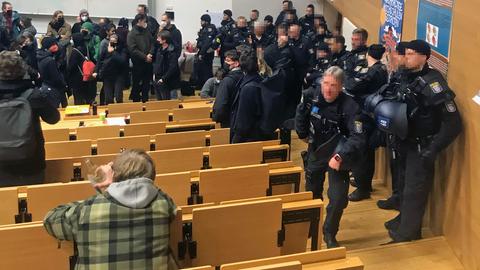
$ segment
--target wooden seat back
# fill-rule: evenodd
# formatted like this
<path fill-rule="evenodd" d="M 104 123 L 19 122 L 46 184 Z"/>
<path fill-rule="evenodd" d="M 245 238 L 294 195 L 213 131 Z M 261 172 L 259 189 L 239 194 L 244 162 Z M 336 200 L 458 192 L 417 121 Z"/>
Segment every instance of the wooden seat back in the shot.
<path fill-rule="evenodd" d="M 159 134 L 155 136 L 155 150 L 163 150 L 183 148 L 202 147 L 206 146 L 206 139 L 207 131 L 192 131 L 188 132 L 180 132 L 163 134 Z"/>
<path fill-rule="evenodd" d="M 252 143 L 248 143 L 236 144 L 225 145 L 211 146 L 209 152 L 209 163 L 212 168 L 220 168 L 236 166 L 259 164 L 263 162 L 263 148 L 261 142 L 256 142 Z"/>
<path fill-rule="evenodd" d="M 83 200 L 95 194 L 95 191 L 90 182 L 86 181 L 82 181 L 80 182 L 60 183 L 31 186 L 27 186 L 27 194 L 28 212 L 32 214 L 32 221 L 42 221 L 47 213 L 54 208 L 60 205 L 69 203 L 74 201 Z"/>
<path fill-rule="evenodd" d="M 197 119 L 206 119 L 211 118 L 210 114 L 211 110 L 211 108 L 207 107 L 201 107 L 199 108 L 179 109 L 174 109 L 172 110 L 173 116 L 173 120 L 176 121 L 192 120 Z"/>
<path fill-rule="evenodd" d="M 19 211 L 18 198 L 18 189 L 15 187 L 10 187 L 8 188 L 0 188 L 0 225 L 11 224 L 15 224 L 15 215 L 17 215 Z"/>
<path fill-rule="evenodd" d="M 189 172 L 179 172 L 181 173 L 163 174 L 157 174 L 155 181 L 155 185 L 170 196 L 173 200 L 177 206 L 181 206 L 188 205 L 188 197 L 190 196 L 191 182 L 191 176 Z"/>
<path fill-rule="evenodd" d="M 169 120 L 169 113 L 171 113 L 167 110 L 153 110 L 149 111 L 135 111 L 130 113 L 130 123 L 133 124 L 145 123 L 158 122 L 168 122 Z"/>
<path fill-rule="evenodd" d="M 64 158 L 52 159 L 46 160 L 45 179 L 45 183 L 56 183 L 61 182 L 65 183 L 70 181 L 75 178 L 74 171 L 74 163 L 81 163 L 82 159 L 81 157 L 74 157 L 72 158 Z"/>
<path fill-rule="evenodd" d="M 102 138 L 110 138 L 119 137 L 120 135 L 120 126 L 95 126 L 93 127 L 81 127 L 77 128 L 76 132 L 77 140 L 94 140 Z"/>
<path fill-rule="evenodd" d="M 261 165 L 257 165 L 219 169 L 200 171 L 200 195 L 203 196 L 203 202 L 217 202 L 250 198 L 266 196 L 269 185 L 269 170 L 268 165 L 263 164 Z"/>
<path fill-rule="evenodd" d="M 34 224 L 11 226 L 0 229 L 0 269 L 25 269 L 48 270 L 61 270 L 70 269 L 69 257 L 73 255 L 73 246 L 71 242 L 63 242 L 60 248 L 57 240 L 46 233 L 42 223 L 34 223 Z"/>
<path fill-rule="evenodd" d="M 143 109 L 143 103 L 137 102 L 133 102 L 135 103 L 126 103 L 110 104 L 107 106 L 108 114 L 128 114 L 131 112 L 138 111 L 142 111 Z"/>
<path fill-rule="evenodd" d="M 117 154 L 126 149 L 141 149 L 146 151 L 150 151 L 150 136 L 145 135 L 143 136 L 135 136 L 115 138 L 109 138 L 101 139 L 97 140 L 97 154 L 101 155 L 108 154 Z"/>
<path fill-rule="evenodd" d="M 278 231 L 281 229 L 282 209 L 281 201 L 278 199 L 244 203 L 221 206 L 216 206 L 194 209 L 192 215 L 193 240 L 197 242 L 197 257 L 191 261 L 193 266 L 212 265 L 219 266 L 226 263 L 277 256 L 280 254 L 280 249 L 277 245 Z M 224 233 L 225 228 L 231 233 Z"/>
<path fill-rule="evenodd" d="M 124 136 L 129 136 L 151 135 L 152 136 L 158 134 L 162 134 L 166 132 L 166 122 L 154 122 L 150 123 L 131 124 L 124 126 Z"/>
<path fill-rule="evenodd" d="M 50 129 L 42 130 L 43 135 L 45 140 L 45 142 L 52 142 L 65 141 L 69 141 L 70 139 L 70 130 L 67 128 L 61 128 L 57 129 Z"/>
<path fill-rule="evenodd" d="M 179 100 L 164 100 L 160 101 L 150 101 L 144 104 L 146 111 L 157 110 L 166 110 L 177 109 L 179 108 L 180 102 Z"/>
<path fill-rule="evenodd" d="M 222 145 L 229 144 L 230 142 L 230 129 L 228 128 L 221 128 L 219 129 L 214 129 L 210 131 L 210 145 L 213 146 L 218 145 Z"/>
<path fill-rule="evenodd" d="M 198 147 L 200 148 L 188 148 L 171 150 L 153 151 L 149 153 L 155 163 L 156 169 L 156 174 L 162 174 L 180 172 L 200 170 L 203 166 L 203 158 L 204 148 Z"/>
<path fill-rule="evenodd" d="M 91 140 L 79 140 L 75 141 L 57 142 L 45 143 L 46 159 L 51 159 L 71 157 L 77 157 L 91 155 L 91 144 L 92 144 Z"/>

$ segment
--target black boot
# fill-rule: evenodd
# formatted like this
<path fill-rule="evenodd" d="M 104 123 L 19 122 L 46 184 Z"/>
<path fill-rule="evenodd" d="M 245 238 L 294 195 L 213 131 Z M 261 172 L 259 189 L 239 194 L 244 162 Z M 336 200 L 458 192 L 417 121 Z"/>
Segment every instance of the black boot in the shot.
<path fill-rule="evenodd" d="M 340 246 L 336 239 L 337 238 L 333 235 L 327 233 L 325 234 L 324 235 L 324 241 L 326 244 L 328 249 L 332 248 L 336 248 Z"/>
<path fill-rule="evenodd" d="M 361 190 L 357 188 L 357 189 L 350 194 L 349 193 L 348 199 L 351 201 L 355 201 L 353 202 L 360 201 L 371 198 L 370 197 L 370 192 Z"/>
<path fill-rule="evenodd" d="M 377 206 L 381 209 L 388 210 L 396 210 L 398 211 L 400 207 L 399 205 L 393 197 L 391 197 L 385 200 L 380 200 L 377 202 Z"/>

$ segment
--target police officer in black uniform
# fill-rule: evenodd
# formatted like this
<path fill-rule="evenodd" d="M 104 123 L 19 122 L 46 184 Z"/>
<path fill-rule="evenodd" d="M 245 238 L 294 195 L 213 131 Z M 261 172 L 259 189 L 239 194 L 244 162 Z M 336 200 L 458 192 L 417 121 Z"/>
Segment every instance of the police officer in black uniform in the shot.
<path fill-rule="evenodd" d="M 388 82 L 388 74 L 386 66 L 382 64 L 381 60 L 385 52 L 384 46 L 380 44 L 373 44 L 368 48 L 368 52 L 366 57 L 368 66 L 359 70 L 354 77 L 347 78 L 345 85 L 345 91 L 351 95 L 361 108 L 364 108 L 364 102 L 366 97 L 377 92 L 380 88 Z M 349 201 L 360 201 L 364 199 L 370 198 L 370 193 L 372 190 L 372 181 L 375 170 L 375 148 L 378 147 L 379 142 L 382 135 L 378 130 L 369 135 L 369 144 L 363 156 L 363 162 L 358 167 L 353 170 L 353 174 L 357 187 L 358 188 L 349 195 Z"/>
<path fill-rule="evenodd" d="M 265 33 L 270 39 L 275 40 L 276 36 L 275 27 L 273 24 L 273 17 L 270 15 L 266 15 L 264 19 L 265 27 Z"/>
<path fill-rule="evenodd" d="M 345 39 L 343 36 L 339 35 L 333 37 L 328 40 L 329 47 L 331 51 L 331 61 L 330 59 L 331 66 L 338 66 L 342 68 L 343 69 L 345 69 L 346 63 L 346 59 L 348 55 L 348 51 L 346 49 L 345 43 Z"/>
<path fill-rule="evenodd" d="M 224 53 L 234 48 L 228 48 L 228 46 L 224 46 L 224 41 L 231 37 L 232 31 L 235 27 L 235 22 L 232 18 L 233 14 L 232 11 L 227 9 L 223 11 L 223 19 L 221 23 L 221 27 L 218 29 L 218 33 L 215 39 L 213 48 L 216 49 L 220 46 L 220 53 L 219 51 L 221 64 L 223 67 L 224 61 Z"/>
<path fill-rule="evenodd" d="M 225 40 L 224 45 L 227 48 L 235 49 L 239 46 L 244 45 L 250 46 L 251 44 L 251 33 L 249 28 L 247 24 L 246 18 L 242 16 L 241 16 L 239 17 L 238 17 L 236 22 L 236 26 L 232 29 L 231 36 Z"/>
<path fill-rule="evenodd" d="M 307 73 L 308 68 L 313 58 L 315 58 L 313 46 L 309 40 L 301 35 L 301 25 L 294 23 L 289 26 L 288 34 L 289 36 L 289 46 L 292 52 L 294 60 L 295 70 L 295 75 L 296 84 L 291 97 L 292 97 L 287 105 L 287 110 L 292 110 L 294 111 L 300 100 L 303 83 L 305 77 Z"/>
<path fill-rule="evenodd" d="M 390 153 L 390 166 L 392 181 L 392 196 L 387 199 L 377 201 L 377 206 L 382 209 L 389 210 L 400 210 L 400 200 L 402 191 L 399 187 L 399 179 L 405 179 L 402 175 L 405 171 L 401 168 L 405 168 L 405 156 L 398 149 L 394 134 L 386 134 L 386 146 Z M 388 96 L 395 96 L 398 94 L 394 92 L 407 78 L 407 71 L 405 68 L 405 53 L 407 42 L 399 42 L 397 45 L 395 50 L 392 54 L 390 61 L 392 61 L 394 69 L 390 75 L 389 82 L 390 86 L 384 90 L 388 91 L 392 91 L 392 92 L 384 94 Z"/>
<path fill-rule="evenodd" d="M 212 43 L 217 34 L 215 25 L 211 24 L 211 19 L 210 15 L 206 14 L 201 16 L 201 30 L 198 32 L 197 45 L 198 52 L 196 56 L 194 68 L 194 72 L 196 75 L 196 79 L 197 87 L 201 88 L 204 84 L 209 78 L 213 77 L 213 67 L 214 51 L 212 48 Z"/>
<path fill-rule="evenodd" d="M 331 58 L 330 54 L 330 50 L 327 44 L 323 44 L 316 48 L 316 58 L 313 62 L 305 78 L 305 84 L 306 82 L 305 88 L 309 88 L 311 86 L 316 84 L 317 80 L 321 78 L 326 70 L 331 66 L 330 61 Z"/>
<path fill-rule="evenodd" d="M 438 153 L 452 143 L 462 130 L 461 118 L 454 100 L 455 95 L 439 71 L 429 67 L 427 61 L 431 53 L 430 45 L 422 40 L 412 40 L 406 47 L 406 60 L 405 64 L 408 72 L 405 82 L 398 87 L 396 100 L 405 104 L 408 129 L 395 130 L 396 124 L 383 115 L 390 114 L 398 115 L 397 111 L 382 109 L 392 102 L 379 102 L 374 111 L 378 127 L 395 135 L 398 149 L 405 158 L 405 164 L 401 169 L 404 173 L 399 185 L 403 191 L 401 198 L 400 215 L 385 224 L 393 242 L 402 242 L 420 239 L 421 235 L 422 221 L 433 179 L 434 165 Z M 407 132 L 401 137 L 402 130 Z"/>
<path fill-rule="evenodd" d="M 361 111 L 358 105 L 353 99 L 342 92 L 343 72 L 339 67 L 330 67 L 324 74 L 321 86 L 314 88 L 310 88 L 304 91 L 302 100 L 297 109 L 295 123 L 298 137 L 308 143 L 308 151 L 305 158 L 306 190 L 313 192 L 314 198 L 323 198 L 323 187 L 326 171 L 329 176 L 329 187 L 328 192 L 329 202 L 323 228 L 324 238 L 328 248 L 339 247 L 336 236 L 343 210 L 348 204 L 349 168 L 366 144 L 365 139 Z"/>
<path fill-rule="evenodd" d="M 345 59 L 345 71 L 347 79 L 349 78 L 356 77 L 357 73 L 368 66 L 366 56 L 368 49 L 366 45 L 368 38 L 368 33 L 365 29 L 359 28 L 352 31 L 352 49 L 347 55 Z"/>
<path fill-rule="evenodd" d="M 305 16 L 300 18 L 299 21 L 300 26 L 301 24 L 302 30 L 302 35 L 307 35 L 312 32 L 315 33 L 316 31 L 314 23 L 315 13 L 315 9 L 313 4 L 309 4 L 306 9 L 306 11 Z"/>

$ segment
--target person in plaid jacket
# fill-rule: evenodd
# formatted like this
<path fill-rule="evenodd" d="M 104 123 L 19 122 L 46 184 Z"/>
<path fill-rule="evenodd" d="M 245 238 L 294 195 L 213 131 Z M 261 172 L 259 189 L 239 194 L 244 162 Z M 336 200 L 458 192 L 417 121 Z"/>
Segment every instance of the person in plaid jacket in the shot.
<path fill-rule="evenodd" d="M 169 225 L 176 215 L 176 206 L 170 197 L 155 186 L 152 180 L 155 176 L 155 166 L 150 156 L 142 150 L 128 150 L 117 156 L 113 163 L 99 167 L 96 171 L 96 179 L 100 179 L 101 183 L 93 184 L 99 193 L 83 201 L 74 202 L 56 207 L 47 214 L 44 220 L 44 225 L 48 233 L 59 240 L 76 241 L 78 256 L 75 269 L 170 269 L 173 262 L 169 258 Z"/>

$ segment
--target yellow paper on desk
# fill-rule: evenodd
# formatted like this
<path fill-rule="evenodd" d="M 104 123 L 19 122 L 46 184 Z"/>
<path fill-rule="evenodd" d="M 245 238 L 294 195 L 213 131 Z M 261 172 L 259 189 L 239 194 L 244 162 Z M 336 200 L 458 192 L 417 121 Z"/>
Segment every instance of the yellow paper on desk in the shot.
<path fill-rule="evenodd" d="M 67 106 L 65 110 L 65 115 L 67 116 L 78 115 L 82 115 L 89 114 L 90 112 L 90 106 L 88 105 L 76 105 L 74 106 Z"/>

